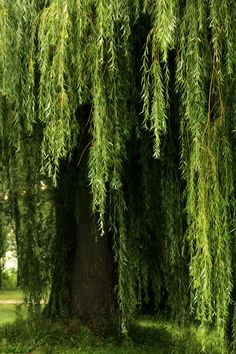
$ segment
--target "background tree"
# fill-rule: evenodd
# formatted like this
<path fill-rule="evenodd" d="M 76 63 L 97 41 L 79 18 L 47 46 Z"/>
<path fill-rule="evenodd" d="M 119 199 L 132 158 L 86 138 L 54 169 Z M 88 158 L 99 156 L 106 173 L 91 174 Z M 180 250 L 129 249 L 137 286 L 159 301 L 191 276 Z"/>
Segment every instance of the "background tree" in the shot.
<path fill-rule="evenodd" d="M 9 190 L 6 177 L 6 169 L 3 163 L 1 163 L 0 176 L 1 176 L 0 195 L 0 288 L 1 290 L 3 286 L 3 282 L 5 263 L 5 259 L 7 250 L 9 250 L 9 246 L 10 242 L 9 237 L 11 229 L 12 224 L 11 221 L 11 206 L 9 198 Z"/>
<path fill-rule="evenodd" d="M 151 293 L 157 309 L 166 309 L 172 317 L 179 319 L 194 317 L 202 323 L 216 326 L 223 341 L 229 305 L 234 296 L 232 290 L 235 283 L 235 258 L 232 253 L 235 242 L 234 218 L 235 214 L 235 103 L 233 99 L 235 92 L 233 73 L 235 69 L 235 2 L 228 0 L 212 0 L 208 2 L 193 0 L 149 1 L 127 0 L 107 1 L 56 0 L 35 2 L 27 0 L 0 0 L 0 88 L 2 137 L 6 139 L 7 150 L 14 148 L 18 154 L 19 164 L 31 197 L 24 198 L 25 205 L 22 209 L 21 223 L 27 237 L 22 237 L 20 254 L 25 257 L 25 249 L 29 250 L 22 269 L 25 290 L 37 304 L 48 284 L 41 278 L 31 282 L 35 275 L 46 272 L 45 263 L 39 261 L 47 247 L 48 233 L 39 232 L 42 193 L 36 193 L 35 188 L 43 173 L 49 176 L 56 187 L 51 198 L 55 206 L 55 229 L 53 257 L 49 263 L 52 276 L 51 295 L 46 311 L 49 316 L 79 316 L 84 319 L 103 316 L 118 304 L 122 333 L 126 334 L 130 318 Z M 35 138 L 33 143 L 24 138 L 28 135 Z M 31 272 L 26 272 L 27 262 L 31 263 Z"/>

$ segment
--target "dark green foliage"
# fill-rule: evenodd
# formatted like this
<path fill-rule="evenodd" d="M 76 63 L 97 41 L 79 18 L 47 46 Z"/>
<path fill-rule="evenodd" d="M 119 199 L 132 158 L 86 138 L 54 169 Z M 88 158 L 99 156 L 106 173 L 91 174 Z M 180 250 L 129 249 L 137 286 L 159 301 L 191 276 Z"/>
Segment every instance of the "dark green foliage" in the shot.
<path fill-rule="evenodd" d="M 17 272 L 14 270 L 4 270 L 2 273 L 2 277 L 1 281 L 2 289 L 6 290 L 12 290 L 16 289 L 17 285 Z"/>

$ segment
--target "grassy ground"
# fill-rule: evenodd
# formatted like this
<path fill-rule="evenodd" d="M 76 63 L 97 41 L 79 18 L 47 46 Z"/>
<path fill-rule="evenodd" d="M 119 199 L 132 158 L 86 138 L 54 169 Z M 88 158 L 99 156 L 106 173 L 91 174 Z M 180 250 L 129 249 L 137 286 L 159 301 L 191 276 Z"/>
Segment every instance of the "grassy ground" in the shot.
<path fill-rule="evenodd" d="M 4 325 L 5 324 L 14 322 L 16 319 L 16 305 L 14 304 L 2 303 L 8 301 L 17 302 L 22 301 L 23 296 L 21 291 L 19 290 L 11 290 L 7 291 L 0 291 L 0 325 Z"/>
<path fill-rule="evenodd" d="M 0 325 L 7 324 L 5 323 L 10 323 L 14 322 L 16 318 L 16 314 L 15 307 L 14 305 L 4 304 L 0 304 Z"/>
<path fill-rule="evenodd" d="M 1 301 L 10 300 L 22 300 L 22 293 L 18 291 L 0 292 L 0 354 L 20 353 L 25 354 L 73 354 L 77 353 L 86 354 L 198 354 L 202 353 L 211 354 L 225 354 L 228 352 L 219 343 L 217 334 L 192 326 L 184 327 L 180 327 L 171 322 L 162 321 L 147 317 L 143 317 L 136 320 L 133 325 L 131 331 L 131 338 L 128 343 L 124 345 L 119 344 L 116 339 L 111 337 L 107 339 L 92 335 L 89 329 L 81 325 L 78 321 L 68 322 L 53 323 L 47 320 L 40 320 L 36 321 L 19 319 L 16 320 L 15 305 L 9 304 L 1 304 Z"/>
<path fill-rule="evenodd" d="M 126 344 L 121 345 L 113 338 L 104 339 L 94 336 L 87 328 L 83 327 L 77 322 L 68 324 L 64 323 L 53 324 L 48 321 L 41 321 L 35 322 L 31 321 L 17 322 L 13 325 L 6 325 L 0 329 L 0 354 L 20 353 L 24 354 L 28 353 L 33 354 L 73 354 L 77 353 L 88 354 L 198 354 L 202 353 L 211 354 L 226 354 L 226 351 L 218 346 L 216 335 L 204 334 L 199 332 L 194 328 L 188 329 L 178 328 L 173 324 L 166 322 L 158 322 L 147 318 L 136 323 L 131 332 L 132 339 Z"/>
<path fill-rule="evenodd" d="M 17 289 L 18 290 L 8 290 L 0 291 L 0 301 L 10 300 L 21 301 L 23 299 L 23 295 L 21 290 Z"/>

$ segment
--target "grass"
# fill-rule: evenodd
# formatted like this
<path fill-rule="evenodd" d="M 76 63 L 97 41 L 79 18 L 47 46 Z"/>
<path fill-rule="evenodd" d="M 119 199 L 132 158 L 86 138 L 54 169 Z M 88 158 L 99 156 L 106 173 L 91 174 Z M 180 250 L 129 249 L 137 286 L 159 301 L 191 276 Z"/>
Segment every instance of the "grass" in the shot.
<path fill-rule="evenodd" d="M 72 354 L 76 353 L 89 354 L 141 354 L 145 353 L 154 354 L 163 354 L 172 353 L 173 345 L 169 334 L 166 335 L 164 328 L 156 329 L 152 329 L 147 327 L 143 330 L 137 326 L 142 334 L 138 339 L 138 332 L 134 332 L 133 341 L 125 345 L 119 345 L 114 338 L 103 339 L 93 335 L 88 328 L 82 326 L 77 322 L 52 324 L 50 321 L 39 321 L 37 322 L 27 321 L 23 323 L 18 322 L 13 325 L 4 327 L 0 333 L 0 337 L 2 345 L 0 345 L 0 353 L 29 353 L 38 354 L 42 353 L 49 354 Z"/>
<path fill-rule="evenodd" d="M 0 301 L 9 300 L 21 301 L 23 299 L 23 295 L 21 290 L 17 289 L 15 290 L 8 290 L 0 291 Z"/>
<path fill-rule="evenodd" d="M 15 321 L 16 317 L 16 312 L 15 307 L 14 305 L 4 304 L 0 304 L 0 325 L 6 324 L 7 323 L 11 323 Z"/>
<path fill-rule="evenodd" d="M 86 354 L 191 354 L 198 354 L 202 353 L 211 354 L 227 354 L 226 350 L 219 342 L 217 334 L 192 325 L 185 327 L 177 326 L 174 322 L 157 320 L 150 317 L 143 317 L 136 320 L 133 324 L 131 330 L 131 337 L 128 343 L 120 345 L 115 338 L 103 338 L 93 335 L 89 329 L 81 325 L 80 321 L 63 321 L 55 323 L 48 320 L 26 320 L 26 311 L 23 306 L 23 319 L 16 318 L 15 305 L 7 304 L 0 304 L 0 354 L 22 353 L 41 354 L 73 354 L 77 353 Z M 7 300 L 22 300 L 22 293 L 19 291 L 5 291 L 0 293 L 0 301 Z"/>
<path fill-rule="evenodd" d="M 111 337 L 106 339 L 93 335 L 89 329 L 81 325 L 80 321 L 65 321 L 56 323 L 48 320 L 43 320 L 33 321 L 31 320 L 17 321 L 13 324 L 0 327 L 0 354 L 20 353 L 24 354 L 28 353 L 35 354 L 73 354 L 77 353 L 86 354 L 186 354 L 198 354 L 202 353 L 211 354 L 227 354 L 226 349 L 221 347 L 217 341 L 217 337 L 216 333 L 203 331 L 193 326 L 187 328 L 179 327 L 174 323 L 162 321 L 160 322 L 150 318 L 145 318 L 137 320 L 132 327 L 131 334 L 131 340 L 127 343 L 122 345 L 118 343 L 116 339 Z"/>
<path fill-rule="evenodd" d="M 159 346 L 163 348 L 163 353 L 180 354 L 198 354 L 202 353 L 211 354 L 226 354 L 227 352 L 225 344 L 220 341 L 220 337 L 215 331 L 189 324 L 189 326 L 178 326 L 175 322 L 167 321 L 159 321 L 149 318 L 142 319 L 137 322 L 141 338 L 144 336 L 144 343 L 150 343 L 154 340 Z"/>
<path fill-rule="evenodd" d="M 17 301 L 22 301 L 23 297 L 23 296 L 21 291 L 17 289 L 17 290 L 0 291 L 0 326 L 1 325 L 12 323 L 16 320 L 16 305 L 14 304 L 5 304 L 1 303 L 1 301 L 10 301 L 8 300 L 19 302 Z"/>

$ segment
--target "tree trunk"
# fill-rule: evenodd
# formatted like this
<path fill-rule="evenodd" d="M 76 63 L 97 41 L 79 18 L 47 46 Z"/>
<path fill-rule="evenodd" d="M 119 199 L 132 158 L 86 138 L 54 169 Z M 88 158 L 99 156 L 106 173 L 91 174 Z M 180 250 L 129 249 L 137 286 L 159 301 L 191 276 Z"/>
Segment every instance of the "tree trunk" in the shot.
<path fill-rule="evenodd" d="M 19 250 L 20 232 L 20 213 L 18 200 L 19 196 L 17 191 L 13 191 L 12 194 L 12 210 L 14 222 L 14 228 L 16 244 L 16 248 L 17 260 L 19 260 L 18 253 L 19 255 Z M 18 265 L 17 270 L 17 287 L 21 286 L 20 285 L 19 268 L 19 266 Z"/>
<path fill-rule="evenodd" d="M 77 315 L 84 320 L 88 320 L 102 316 L 107 317 L 113 311 L 114 301 L 114 267 L 111 242 L 108 235 L 100 236 L 96 227 L 96 222 L 91 210 L 91 194 L 86 179 L 81 179 L 84 181 L 79 186 L 77 196 L 77 226 L 76 251 L 72 271 L 72 300 L 71 304 L 73 313 Z"/>
<path fill-rule="evenodd" d="M 101 237 L 97 228 L 96 217 L 92 214 L 91 205 L 91 193 L 88 178 L 88 156 L 86 146 L 88 145 L 89 137 L 87 124 L 84 121 L 84 128 L 83 139 L 78 148 L 71 161 L 63 161 L 60 166 L 58 182 L 58 186 L 55 191 L 56 213 L 56 238 L 54 260 L 55 264 L 50 298 L 46 311 L 49 316 L 60 317 L 64 314 L 67 316 L 78 318 L 86 323 L 96 320 L 113 317 L 113 311 L 115 307 L 115 298 L 114 294 L 115 280 L 114 261 L 112 249 L 112 243 L 108 233 Z"/>
<path fill-rule="evenodd" d="M 52 258 L 53 266 L 53 275 L 51 291 L 49 302 L 45 310 L 48 316 L 54 318 L 59 318 L 63 316 L 69 316 L 71 313 L 71 273 L 73 261 L 75 256 L 76 238 L 75 198 L 76 182 L 76 178 L 75 169 L 72 162 L 68 162 L 63 161 L 60 166 L 59 173 L 58 184 L 55 190 L 55 195 L 56 227 L 56 236 Z"/>

